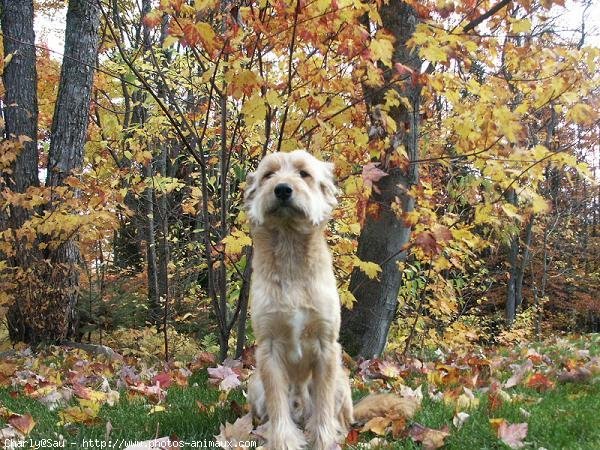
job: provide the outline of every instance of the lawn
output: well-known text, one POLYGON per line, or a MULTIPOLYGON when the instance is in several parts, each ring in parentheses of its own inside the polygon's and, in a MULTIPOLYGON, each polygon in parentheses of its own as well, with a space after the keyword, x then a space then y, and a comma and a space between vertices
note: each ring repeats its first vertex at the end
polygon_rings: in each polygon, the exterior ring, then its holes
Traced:
MULTIPOLYGON (((427 361, 419 359, 372 361, 352 367, 352 382, 357 400, 371 392, 390 392, 417 407, 414 414, 402 414, 403 409, 384 411, 349 434, 347 448, 411 448, 490 449, 512 448, 600 449, 600 335, 558 338, 539 344, 493 349, 476 349, 464 354, 439 352, 427 361)), ((222 436, 234 439, 258 439, 241 417, 247 413, 243 392, 244 383, 252 369, 238 361, 219 366, 204 355, 198 360, 166 366, 156 361, 130 358, 115 360, 93 357, 79 350, 52 347, 37 354, 22 352, 4 358, 0 365, 0 444, 15 442, 24 437, 24 448, 50 448, 60 443, 70 448, 123 448, 133 442, 165 437, 190 443, 183 448, 208 447, 219 433, 221 425, 229 423, 222 436)))

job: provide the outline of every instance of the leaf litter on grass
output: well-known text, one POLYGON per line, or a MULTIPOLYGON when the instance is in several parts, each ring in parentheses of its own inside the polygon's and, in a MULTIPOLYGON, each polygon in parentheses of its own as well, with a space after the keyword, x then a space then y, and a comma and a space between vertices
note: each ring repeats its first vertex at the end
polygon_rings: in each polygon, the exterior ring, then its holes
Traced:
MULTIPOLYGON (((346 446, 387 446, 399 440, 417 443, 425 448, 439 448, 475 420, 481 421, 481 412, 488 415, 490 435, 512 448, 520 448, 527 444, 528 424, 536 410, 529 408, 550 392, 563 385, 581 386, 592 385, 600 380, 600 361, 597 348, 592 346, 593 339, 584 336, 575 338, 556 338, 540 344, 527 344, 509 349, 477 348, 465 351, 438 350, 431 359, 389 356, 385 358, 354 362, 346 356, 345 361, 351 368, 351 385, 364 399, 357 404, 357 425, 348 433, 346 446), (449 414, 432 422, 426 410, 437 403, 449 414), (514 405, 522 422, 500 417, 506 405, 514 405), (472 411, 480 411, 475 417, 472 411)), ((0 385, 13 397, 25 396, 36 400, 57 413, 63 425, 74 423, 89 425, 99 423, 99 409, 104 405, 113 406, 122 401, 119 390, 129 398, 136 397, 143 399, 148 414, 160 414, 170 409, 165 401, 167 388, 186 386, 192 372, 205 371, 210 381, 206 387, 222 393, 213 402, 195 401, 192 414, 213 414, 224 407, 239 417, 232 422, 224 422, 219 430, 214 430, 214 438, 243 441, 250 439, 264 444, 265 426, 254 428, 246 407, 230 400, 230 393, 244 389, 246 380, 254 368, 253 358, 247 354, 242 361, 229 360, 217 365, 214 355, 203 352, 188 364, 173 362, 167 363, 130 357, 117 360, 91 356, 79 350, 59 347, 51 347, 35 355, 29 350, 18 351, 0 363, 0 385)), ((24 411, 13 412, 0 404, 0 416, 5 424, 0 430, 0 435, 20 440, 35 430, 37 418, 24 411)))

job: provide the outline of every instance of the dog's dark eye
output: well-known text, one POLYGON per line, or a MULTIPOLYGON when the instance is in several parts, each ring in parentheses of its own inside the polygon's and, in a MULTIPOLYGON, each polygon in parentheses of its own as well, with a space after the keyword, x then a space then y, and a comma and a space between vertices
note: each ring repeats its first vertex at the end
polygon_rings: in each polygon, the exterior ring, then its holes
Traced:
POLYGON ((275 174, 273 173, 275 172, 267 172, 263 177, 262 179, 264 180, 268 179, 275 174))
POLYGON ((312 176, 309 173, 303 170, 301 170, 300 169, 299 174, 302 178, 306 178, 312 176))

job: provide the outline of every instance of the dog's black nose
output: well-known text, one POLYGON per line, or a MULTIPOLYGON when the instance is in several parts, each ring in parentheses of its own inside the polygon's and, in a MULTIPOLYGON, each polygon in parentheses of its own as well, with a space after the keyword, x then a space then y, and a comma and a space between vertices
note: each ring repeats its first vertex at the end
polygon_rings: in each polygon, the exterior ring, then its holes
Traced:
POLYGON ((283 200, 287 200, 291 197, 293 190, 291 186, 287 184, 283 183, 279 183, 281 184, 277 184, 274 190, 275 195, 278 199, 283 200))

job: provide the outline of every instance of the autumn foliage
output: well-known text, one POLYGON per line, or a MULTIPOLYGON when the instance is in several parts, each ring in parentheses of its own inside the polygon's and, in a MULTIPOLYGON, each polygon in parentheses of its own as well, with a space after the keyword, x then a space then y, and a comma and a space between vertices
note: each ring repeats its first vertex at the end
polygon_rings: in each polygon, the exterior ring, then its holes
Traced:
MULTIPOLYGON (((319 1, 235 3, 211 1, 143 0, 139 8, 131 2, 100 3, 101 35, 83 161, 57 187, 41 183, 19 192, 11 188, 11 172, 28 136, 7 136, 1 144, 2 218, 19 209, 28 212, 17 228, 1 220, 0 303, 3 311, 20 301, 42 335, 56 309, 55 278, 65 275, 52 256, 67 240, 75 242, 79 251, 76 315, 47 340, 82 339, 103 343, 120 328, 140 329, 150 325, 163 333, 165 357, 170 358, 168 329, 198 337, 198 345, 240 355, 252 331, 246 328, 251 242, 241 201, 245 177, 265 153, 303 148, 336 165, 340 203, 328 230, 343 306, 350 308, 361 300, 350 287, 351 274, 357 270, 375 282, 382 277, 382 263, 401 255, 396 266, 402 277, 385 350, 408 353, 415 348, 520 341, 558 329, 599 330, 599 311, 598 82, 599 49, 589 43, 583 22, 573 24, 578 32, 569 35, 560 24, 561 2, 523 0, 512 2, 409 2, 405 5, 414 16, 416 30, 402 47, 385 26, 380 12, 401 2, 319 1), (357 248, 368 217, 376 221, 387 207, 409 234, 407 244, 376 261, 358 259, 357 248), (385 179, 400 170, 417 176, 387 206, 376 200, 385 179), (416 127, 415 153, 404 144, 409 125, 398 111, 412 115, 416 127), (420 93, 417 106, 405 96, 409 86, 420 93), (399 61, 411 54, 423 63, 418 67, 399 61)), ((51 122, 60 63, 43 43, 37 51, 39 113, 37 143, 40 173, 47 169, 51 122)), ((41 4, 42 10, 60 8, 60 4, 41 4)), ((413 430, 415 439, 423 439, 424 430, 413 430)), ((12 56, 4 54, 4 66, 10 65, 12 56)))

